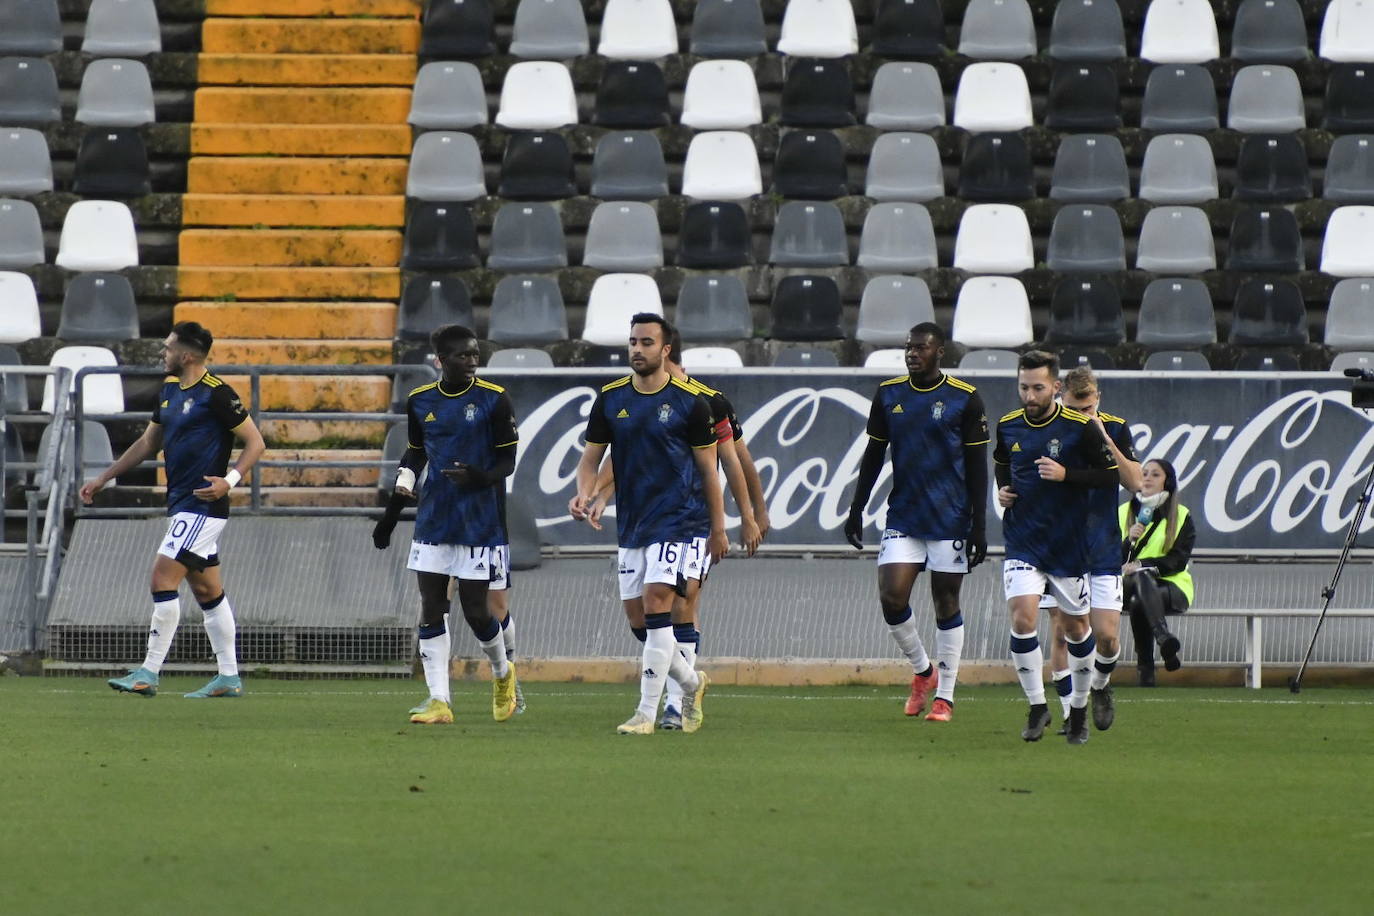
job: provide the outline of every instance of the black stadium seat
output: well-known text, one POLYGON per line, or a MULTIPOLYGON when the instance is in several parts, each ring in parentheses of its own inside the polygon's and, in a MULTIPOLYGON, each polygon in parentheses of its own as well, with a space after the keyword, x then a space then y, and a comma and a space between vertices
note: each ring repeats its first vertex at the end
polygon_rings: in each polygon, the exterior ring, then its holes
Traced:
POLYGON ((91 127, 83 135, 75 166, 73 188, 74 193, 90 196, 126 197, 142 196, 151 193, 150 167, 146 147, 138 129, 131 127, 91 127))
POLYGON ((787 72, 781 95, 781 120, 784 125, 804 127, 845 127, 855 124, 855 98, 851 79, 848 69, 842 60, 813 58, 793 58, 788 61, 787 72))
POLYGON ((751 231, 747 215, 739 203, 715 201, 702 201, 690 204, 685 210, 678 235, 679 244, 678 263, 680 267, 704 269, 726 269, 746 266, 750 260, 751 231))
POLYGON ((504 154, 498 191, 499 196, 515 200, 550 200, 571 197, 577 193, 572 155, 566 139, 558 132, 522 132, 510 136, 504 154))
POLYGON ((1020 134, 991 132, 971 135, 966 142, 961 163, 958 193, 960 197, 975 201, 1007 202, 1027 199, 1035 196, 1031 155, 1026 142, 1020 134))
POLYGON ((485 57, 495 53, 493 8, 490 0, 428 0, 423 14, 420 57, 430 59, 464 59, 485 57))
POLYGON ((663 71, 653 62, 612 60, 606 63, 597 91, 593 123, 603 126, 618 128, 651 128, 665 126, 669 123, 668 106, 668 90, 663 71))
POLYGON ((480 266, 476 229, 467 206, 462 202, 416 201, 411 204, 406 225, 401 266, 408 270, 463 270, 480 266))
POLYGON ((774 190, 783 197, 816 200, 828 200, 848 194, 846 169, 842 142, 833 134, 823 131, 793 131, 783 135, 774 161, 773 178, 774 190))

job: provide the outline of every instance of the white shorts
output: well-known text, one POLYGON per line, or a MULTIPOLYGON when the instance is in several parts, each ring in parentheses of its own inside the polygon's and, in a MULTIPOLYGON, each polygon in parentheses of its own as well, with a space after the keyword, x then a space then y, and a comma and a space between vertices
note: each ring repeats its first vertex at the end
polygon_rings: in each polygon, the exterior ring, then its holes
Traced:
POLYGON ((1059 576, 1048 574, 1022 560, 1009 559, 1004 561, 1003 571, 1005 595, 1008 600, 1021 596, 1032 595, 1040 598, 1049 594, 1063 612, 1075 616, 1082 616, 1089 613, 1089 581, 1087 576, 1059 576))
POLYGON ((964 574, 969 571, 967 551, 967 543, 964 539, 942 540, 927 540, 910 537, 894 529, 885 529, 881 538, 877 561, 878 565, 891 564, 924 564, 929 571, 964 574))
POLYGON ((700 584, 705 582, 711 567, 711 559, 708 547, 708 537, 696 537, 689 542, 686 560, 683 567, 684 578, 697 580, 700 584))
MULTIPOLYGON (((1088 574, 1088 582, 1090 609, 1121 612, 1123 604, 1122 576, 1118 575, 1102 574, 1088 574)), ((1040 599, 1040 607, 1044 609, 1060 607, 1054 595, 1047 591, 1040 599)))
POLYGON ((218 563, 217 549, 219 537, 228 520, 189 512, 178 512, 170 518, 167 531, 157 552, 181 563, 189 569, 200 571, 218 563))
POLYGON ((491 547, 445 544, 412 541, 407 569, 419 572, 439 574, 466 580, 487 581, 492 587, 505 588, 508 581, 507 545, 500 545, 491 547))
POLYGON ((691 546, 690 542, 658 542, 643 548, 619 548, 617 567, 621 600, 629 600, 642 596, 645 585, 650 583, 663 584, 678 590, 684 579, 684 568, 691 546))

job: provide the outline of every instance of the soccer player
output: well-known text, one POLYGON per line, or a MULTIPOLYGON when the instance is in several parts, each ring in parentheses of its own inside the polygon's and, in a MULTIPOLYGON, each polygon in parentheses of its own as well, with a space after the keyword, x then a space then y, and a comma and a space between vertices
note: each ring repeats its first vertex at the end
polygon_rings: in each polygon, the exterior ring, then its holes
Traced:
POLYGON ((263 438, 235 391, 208 370, 206 362, 213 343, 212 333, 197 322, 177 322, 164 342, 161 353, 167 375, 149 423, 140 437, 107 469, 80 489, 80 497, 87 506, 107 483, 162 451, 165 464, 169 526, 154 561, 151 578, 153 610, 144 662, 127 676, 107 681, 114 690, 152 697, 157 693, 160 672, 180 621, 179 585, 185 580, 203 611, 205 630, 217 662, 218 674, 205 686, 184 696, 197 699, 243 696, 235 647, 236 628, 232 609, 223 588, 218 543, 229 516, 229 492, 248 474, 265 450, 263 438), (235 437, 244 444, 236 464, 226 471, 235 437))
MULTIPOLYGON (((515 662, 515 621, 510 609, 511 574, 510 565, 510 550, 508 542, 502 546, 506 561, 503 565, 502 574, 490 582, 488 593, 488 607, 492 617, 498 621, 501 631, 504 649, 508 662, 515 662)), ((498 497, 503 530, 507 530, 506 525, 504 481, 494 485, 498 497)), ((515 714, 522 714, 526 708, 526 702, 518 679, 515 685, 515 714)))
POLYGON ((1050 720, 1043 682, 1043 657, 1037 633, 1040 596, 1048 589, 1055 597, 1062 612, 1071 665, 1072 694, 1067 741, 1073 745, 1087 742, 1086 709, 1095 643, 1088 622, 1088 535, 1091 488, 1114 486, 1119 474, 1098 430, 1086 416, 1056 402, 1059 386, 1057 356, 1041 351, 1029 351, 1018 362, 1018 391, 1022 407, 1002 417, 997 424, 994 463, 1000 504, 1005 508, 1003 523, 1006 554, 1003 579, 1011 618, 1011 651, 1018 678, 1030 704, 1023 740, 1039 741, 1050 720))
POLYGON ((568 505, 573 519, 586 520, 596 489, 599 468, 608 446, 614 444, 620 594, 632 621, 642 606, 646 635, 642 657, 640 702, 634 714, 616 729, 621 734, 652 735, 666 676, 671 676, 685 687, 682 714, 684 732, 696 732, 704 718, 701 702, 710 678, 692 669, 677 648, 671 627, 673 595, 685 593, 685 569, 698 516, 697 503, 704 500, 710 522, 706 556, 714 563, 728 552, 723 497, 717 473, 717 436, 709 403, 696 387, 672 377, 665 364, 665 350, 670 348, 672 326, 658 314, 640 313, 631 318, 629 357, 633 374, 604 386, 591 408, 586 433, 586 447, 577 469, 577 492, 568 505))
POLYGON ((873 400, 867 427, 868 440, 844 533, 850 544, 862 550, 863 515, 891 444, 894 478, 877 562, 879 598, 883 615, 892 636, 913 667, 911 689, 904 710, 909 717, 921 714, 932 686, 937 691, 927 721, 950 722, 964 637, 960 595, 964 574, 984 560, 987 548, 985 522, 988 481, 986 454, 988 427, 983 401, 974 387, 939 370, 946 340, 943 330, 931 321, 911 327, 904 346, 908 374, 881 383, 873 400), (909 600, 918 574, 928 568, 936 617, 936 664, 932 664, 916 628, 909 600))
POLYGON ((387 514, 373 531, 374 545, 385 549, 401 505, 414 493, 418 473, 430 466, 421 494, 407 568, 415 570, 422 605, 417 640, 430 697, 409 712, 414 724, 451 724, 453 719, 449 681, 450 637, 445 624, 451 580, 456 579, 458 597, 465 619, 490 662, 493 679, 492 718, 501 723, 515 713, 516 669, 507 657, 500 625, 487 606, 490 584, 503 578, 507 565, 507 537, 496 490, 514 470, 518 438, 512 404, 504 389, 476 376, 480 353, 475 333, 463 326, 445 325, 433 331, 429 342, 442 371, 440 381, 415 388, 407 399, 408 447, 401 461, 387 514))

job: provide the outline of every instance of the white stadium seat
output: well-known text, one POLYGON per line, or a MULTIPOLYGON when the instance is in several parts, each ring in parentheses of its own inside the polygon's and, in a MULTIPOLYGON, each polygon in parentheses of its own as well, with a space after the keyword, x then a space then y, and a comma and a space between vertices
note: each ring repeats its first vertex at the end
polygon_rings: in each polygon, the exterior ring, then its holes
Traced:
POLYGON ((1033 332, 1029 302, 1024 286, 1015 278, 995 276, 981 276, 968 279, 960 289, 956 301, 951 334, 953 340, 967 347, 988 348, 1015 348, 1033 340, 1033 332))
POLYGON ((690 372, 697 372, 705 370, 725 370, 743 368, 743 361, 738 352, 728 347, 718 346, 684 348, 681 355, 683 367, 690 372))
POLYGON ((784 14, 777 49, 781 53, 797 56, 832 58, 847 56, 858 52, 858 33, 853 10, 849 0, 789 0, 784 14))
POLYGON ((709 131, 697 134, 691 140, 684 163, 682 194, 692 198, 730 201, 743 199, 762 193, 761 173, 756 149, 752 139, 747 133, 728 131, 709 131))
POLYGON ((570 72, 562 63, 542 61, 522 61, 512 65, 507 72, 503 83, 499 108, 495 120, 498 125, 509 128, 534 130, 553 129, 576 123, 578 118, 576 97, 570 72))
POLYGON ((1374 62, 1374 4, 1366 0, 1332 0, 1326 8, 1319 37, 1318 53, 1320 57, 1337 62, 1374 62))
POLYGON ((900 371, 906 371, 905 350, 901 348, 873 350, 866 358, 864 364, 864 368, 879 368, 887 370, 900 371))
POLYGON ((82 200, 72 205, 65 217, 55 262, 59 267, 76 271, 116 271, 139 264, 139 256, 135 228, 131 212, 124 203, 100 200, 82 200))
POLYGON ((1370 239, 1374 237, 1374 206, 1345 206, 1336 208, 1332 213, 1328 221, 1323 241, 1320 268, 1321 273, 1343 277, 1374 277, 1374 248, 1370 244, 1370 239))
MULTIPOLYGON (((82 387, 84 414, 91 415, 122 413, 125 407, 121 378, 116 373, 85 376, 82 387)), ((69 382, 68 393, 75 391, 75 373, 82 368, 90 366, 115 366, 119 364, 110 349, 97 346, 70 346, 60 348, 54 352, 49 362, 49 366, 70 368, 73 374, 69 382)), ((53 377, 49 376, 45 381, 41 411, 50 414, 55 412, 55 403, 53 377)))
POLYGON ((657 285, 653 278, 644 274, 620 273, 607 273, 594 280, 587 304, 585 327, 581 339, 593 344, 607 346, 624 345, 629 340, 630 319, 635 313, 650 312, 662 315, 664 310, 657 285))
POLYGON ((1140 57, 1156 63, 1203 63, 1220 57, 1218 34, 1214 12, 1208 0, 1153 0, 1147 10, 1143 27, 1140 57))
POLYGON ((719 130, 742 129, 762 122, 761 106, 755 76, 752 69, 746 62, 738 60, 706 60, 693 65, 685 85, 681 123, 700 130, 719 130))
POLYGON ((1017 206, 1006 204, 977 204, 966 209, 960 222, 955 244, 953 268, 978 273, 1016 273, 1034 268, 1034 256, 1030 228, 1024 211, 1017 206))
POLYGON ((973 63, 965 68, 960 78, 955 98, 953 124, 970 131, 1016 131, 1033 125, 1030 91, 1024 72, 1017 64, 998 62, 973 63))
POLYGON ((0 310, 0 343, 20 343, 42 336, 37 295, 32 279, 23 273, 5 271, 0 273, 0 301, 5 305, 0 310))
POLYGON ((668 0, 608 0, 603 16, 597 53, 603 57, 621 59, 655 59, 679 52, 677 30, 672 8, 668 0))

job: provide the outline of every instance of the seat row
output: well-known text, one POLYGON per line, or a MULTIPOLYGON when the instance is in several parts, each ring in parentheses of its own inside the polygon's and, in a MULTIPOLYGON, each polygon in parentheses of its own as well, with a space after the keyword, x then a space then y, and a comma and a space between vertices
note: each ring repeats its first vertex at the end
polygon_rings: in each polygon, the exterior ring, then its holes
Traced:
MULTIPOLYGON (((160 52, 162 45, 161 29, 154 0, 91 0, 85 20, 81 50, 85 54, 102 57, 140 57, 160 52)), ((63 51, 63 30, 58 0, 8 0, 0 5, 0 55, 45 55, 63 51)))
MULTIPOLYGON (((151 78, 145 65, 135 59, 103 58, 92 61, 86 66, 78 94, 75 122, 92 126, 138 126, 155 122, 156 118, 151 78)), ((59 86, 53 65, 47 59, 24 57, 0 57, 0 125, 42 126, 62 121, 59 86)))
MULTIPOLYGON (((56 336, 65 341, 120 341, 136 339, 140 336, 138 309, 131 283, 127 277, 115 273, 91 272, 72 275, 66 286, 56 336)), ((18 343, 42 336, 39 305, 32 280, 26 274, 0 270, 0 295, 6 306, 0 313, 0 343, 18 343)))
MULTIPOLYGON (((70 271, 116 271, 140 264, 135 226, 130 208, 121 202, 104 200, 83 200, 72 204, 65 214, 55 264, 70 271)), ((0 268, 10 269, 23 268, 44 263, 45 257, 41 221, 35 205, 23 200, 0 198, 0 268)))
MULTIPOLYGON (((151 193, 151 173, 146 145, 138 129, 130 127, 91 127, 83 133, 75 164, 71 190, 77 194, 128 197, 151 193)), ((55 190, 52 162, 44 133, 32 128, 0 128, 0 194, 28 196, 55 190)))

